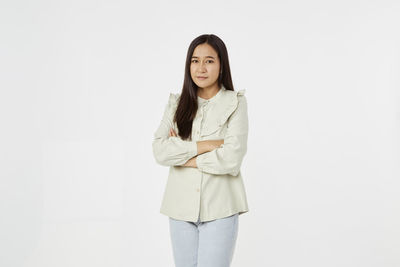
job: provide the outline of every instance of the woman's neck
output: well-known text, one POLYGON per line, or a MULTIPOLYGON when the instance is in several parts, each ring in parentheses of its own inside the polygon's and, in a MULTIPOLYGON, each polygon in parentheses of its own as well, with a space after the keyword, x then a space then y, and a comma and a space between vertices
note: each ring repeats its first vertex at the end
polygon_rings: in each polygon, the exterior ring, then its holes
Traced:
POLYGON ((198 96, 204 99, 209 99, 216 95, 221 88, 217 87, 219 86, 217 85, 210 88, 198 88, 197 93, 198 96))

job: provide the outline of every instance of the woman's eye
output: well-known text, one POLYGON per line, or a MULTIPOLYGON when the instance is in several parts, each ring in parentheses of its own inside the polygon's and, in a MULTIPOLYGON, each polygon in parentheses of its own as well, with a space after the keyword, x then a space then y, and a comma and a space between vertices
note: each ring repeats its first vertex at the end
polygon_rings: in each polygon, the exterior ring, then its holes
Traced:
MULTIPOLYGON (((208 60, 205 62, 214 63, 214 61, 212 60, 208 60)), ((190 62, 195 63, 199 62, 197 61, 199 60, 193 60, 190 62)))

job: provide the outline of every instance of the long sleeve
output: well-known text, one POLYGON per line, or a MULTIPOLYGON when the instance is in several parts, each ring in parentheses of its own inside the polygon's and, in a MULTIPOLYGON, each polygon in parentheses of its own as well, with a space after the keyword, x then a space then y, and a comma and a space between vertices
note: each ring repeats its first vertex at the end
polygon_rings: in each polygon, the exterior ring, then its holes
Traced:
POLYGON ((205 172, 218 175, 229 174, 235 176, 239 174, 242 161, 247 151, 248 127, 247 98, 243 95, 238 95, 238 103, 237 107, 228 120, 227 131, 224 139, 224 143, 220 147, 208 152, 198 155, 196 159, 197 168, 202 171, 205 172))
POLYGON ((173 120, 176 104, 176 96, 171 93, 169 97, 169 101, 165 108, 163 117, 160 124, 158 128, 154 134, 154 138, 152 144, 153 154, 155 158, 157 163, 164 166, 171 166, 182 165, 186 163, 189 159, 197 155, 197 141, 187 141, 183 140, 179 137, 169 136, 169 129, 174 127, 173 120))

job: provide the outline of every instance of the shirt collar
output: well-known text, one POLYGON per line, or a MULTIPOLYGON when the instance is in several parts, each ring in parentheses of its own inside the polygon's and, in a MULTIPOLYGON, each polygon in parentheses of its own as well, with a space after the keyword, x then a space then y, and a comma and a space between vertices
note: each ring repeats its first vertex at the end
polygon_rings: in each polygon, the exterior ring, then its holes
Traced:
POLYGON ((201 105, 205 103, 215 102, 222 94, 224 90, 226 90, 224 86, 222 84, 221 87, 217 93, 217 94, 212 97, 208 99, 200 98, 202 97, 197 96, 198 102, 201 105))

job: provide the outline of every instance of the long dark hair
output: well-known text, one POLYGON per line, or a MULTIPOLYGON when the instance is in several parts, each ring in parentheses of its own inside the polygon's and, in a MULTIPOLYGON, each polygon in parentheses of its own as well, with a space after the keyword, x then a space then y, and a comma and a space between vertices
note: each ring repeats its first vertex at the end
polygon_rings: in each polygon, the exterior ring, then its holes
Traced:
POLYGON ((220 67, 223 72, 219 74, 218 81, 218 87, 222 85, 228 90, 234 90, 232 81, 230 68, 227 49, 223 41, 217 36, 213 34, 204 34, 195 38, 191 43, 188 49, 186 59, 184 81, 176 112, 174 116, 174 120, 177 124, 179 135, 183 140, 190 138, 191 140, 192 123, 196 115, 198 107, 197 100, 197 94, 198 86, 193 81, 191 77, 190 70, 191 59, 195 48, 200 44, 207 43, 217 52, 220 62, 220 67))

